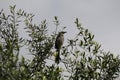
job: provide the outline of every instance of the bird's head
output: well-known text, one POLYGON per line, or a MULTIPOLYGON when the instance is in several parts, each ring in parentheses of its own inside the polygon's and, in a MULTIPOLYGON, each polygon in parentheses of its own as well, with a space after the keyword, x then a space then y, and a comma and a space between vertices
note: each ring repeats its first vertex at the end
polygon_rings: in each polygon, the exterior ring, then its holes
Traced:
POLYGON ((59 31, 58 37, 63 36, 66 32, 65 31, 61 31, 60 33, 59 31))
POLYGON ((58 33, 62 34, 65 34, 67 32, 64 31, 62 31, 58 33))
POLYGON ((66 32, 65 31, 61 31, 60 33, 59 31, 59 36, 63 36, 66 32))

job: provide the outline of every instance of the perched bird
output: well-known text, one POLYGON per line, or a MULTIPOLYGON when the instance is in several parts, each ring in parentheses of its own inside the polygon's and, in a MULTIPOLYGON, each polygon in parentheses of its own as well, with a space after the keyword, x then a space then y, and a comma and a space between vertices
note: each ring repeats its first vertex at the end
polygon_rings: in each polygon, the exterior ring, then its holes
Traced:
POLYGON ((55 48, 57 53, 55 60, 55 61, 58 65, 60 60, 61 60, 60 55, 60 50, 63 44, 64 40, 64 33, 67 33, 65 32, 62 31, 61 33, 60 31, 56 38, 55 44, 55 48))

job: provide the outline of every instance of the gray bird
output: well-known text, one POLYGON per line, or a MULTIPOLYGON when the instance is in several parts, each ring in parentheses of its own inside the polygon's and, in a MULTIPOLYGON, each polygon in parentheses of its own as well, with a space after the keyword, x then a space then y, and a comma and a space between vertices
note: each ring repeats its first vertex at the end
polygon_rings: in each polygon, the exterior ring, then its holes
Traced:
POLYGON ((65 32, 62 31, 61 33, 60 31, 56 38, 55 44, 55 48, 57 53, 55 60, 55 61, 58 65, 60 60, 61 60, 60 55, 60 50, 63 44, 64 40, 64 33, 67 33, 65 32))

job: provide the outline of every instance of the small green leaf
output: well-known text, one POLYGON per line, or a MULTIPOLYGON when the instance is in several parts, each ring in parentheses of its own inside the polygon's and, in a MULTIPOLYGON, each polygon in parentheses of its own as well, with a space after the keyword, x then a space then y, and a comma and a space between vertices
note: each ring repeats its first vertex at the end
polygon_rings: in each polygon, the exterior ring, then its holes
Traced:
POLYGON ((88 29, 86 29, 85 32, 86 35, 88 33, 88 29))
POLYGON ((14 4, 13 9, 15 9, 16 5, 15 6, 14 4))
POLYGON ((0 24, 1 26, 2 22, 0 19, 0 24))
POLYGON ((6 17, 4 13, 3 14, 3 19, 6 19, 6 17))
POLYGON ((83 38, 86 44, 87 40, 84 36, 84 38, 83 38))
POLYGON ((57 16, 53 17, 56 19, 54 20, 57 20, 57 16))
POLYGON ((78 18, 76 18, 76 22, 78 25, 79 20, 78 22, 78 18))
POLYGON ((25 12, 24 14, 25 18, 27 15, 25 12))
POLYGON ((94 36, 93 34, 91 37, 91 40, 93 40, 94 36))
POLYGON ((89 53, 91 51, 91 47, 89 45, 88 49, 89 53))
POLYGON ((84 41, 80 40, 80 46, 83 46, 83 42, 84 41))
POLYGON ((0 16, 3 11, 3 8, 0 12, 0 16))
POLYGON ((0 41, 0 51, 2 51, 2 45, 0 41))

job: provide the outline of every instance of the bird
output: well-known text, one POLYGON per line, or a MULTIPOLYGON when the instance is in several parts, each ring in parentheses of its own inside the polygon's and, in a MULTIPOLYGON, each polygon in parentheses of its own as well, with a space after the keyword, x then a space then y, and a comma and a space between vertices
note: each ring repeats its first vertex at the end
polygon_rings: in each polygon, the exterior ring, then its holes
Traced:
POLYGON ((59 32, 56 38, 55 44, 55 48, 57 53, 55 60, 55 61, 58 65, 60 60, 61 60, 60 55, 60 50, 63 44, 64 40, 64 34, 67 32, 62 31, 60 32, 59 32))

